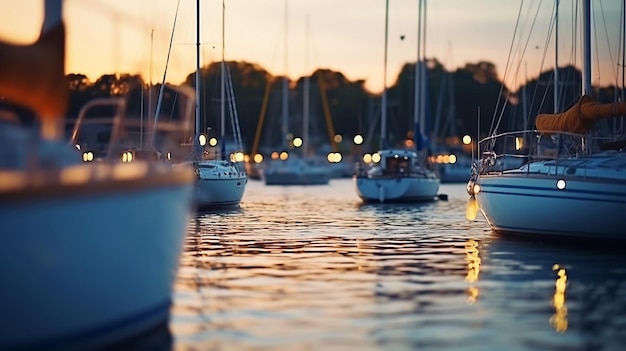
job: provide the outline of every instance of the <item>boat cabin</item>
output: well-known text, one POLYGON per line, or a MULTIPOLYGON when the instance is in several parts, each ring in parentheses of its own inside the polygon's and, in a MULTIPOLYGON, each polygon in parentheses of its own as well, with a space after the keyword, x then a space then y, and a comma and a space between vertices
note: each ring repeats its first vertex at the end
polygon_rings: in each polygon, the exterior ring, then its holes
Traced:
POLYGON ((392 176, 410 176, 411 170, 414 166, 417 159, 417 153, 413 151, 400 149, 395 149, 393 150, 387 150, 379 151, 381 158, 381 166, 383 171, 383 175, 392 176))

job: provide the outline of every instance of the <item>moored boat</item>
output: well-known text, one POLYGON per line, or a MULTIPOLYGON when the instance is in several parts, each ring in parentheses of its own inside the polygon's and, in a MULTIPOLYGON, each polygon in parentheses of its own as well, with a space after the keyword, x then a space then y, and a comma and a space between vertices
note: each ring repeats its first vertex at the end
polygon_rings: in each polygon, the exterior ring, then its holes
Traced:
POLYGON ((503 234, 513 234, 530 236, 544 240, 552 239, 563 240, 626 240, 623 229, 626 225, 626 155, 623 148, 626 144, 617 129, 606 128, 596 128, 602 120, 626 116, 626 105, 623 101, 601 103, 592 97, 591 81, 590 2, 585 0, 582 7, 584 35, 583 46, 583 55, 582 95, 574 105, 564 112, 540 114, 536 118, 535 124, 537 129, 493 135, 481 141, 482 157, 473 169, 473 173, 468 185, 471 202, 476 202, 493 231, 503 234), (504 167, 502 160, 511 155, 495 151, 494 145, 508 145, 512 141, 525 141, 529 144, 527 154, 522 157, 522 166, 504 167))
MULTIPOLYGON (((64 139, 61 127, 68 97, 64 73, 65 30, 62 20, 62 0, 45 1, 45 15, 41 38, 29 47, 0 43, 0 65, 6 74, 0 74, 0 92, 8 101, 28 107, 38 117, 40 128, 4 121, 0 125, 0 222, 4 241, 0 248, 0 279, 4 283, 0 293, 0 349, 82 350, 107 347, 168 322, 174 282, 190 213, 193 173, 189 167, 172 167, 168 163, 149 160, 122 162, 113 144, 107 157, 97 161, 64 139)), ((112 119, 115 131, 123 125, 123 110, 112 119)))

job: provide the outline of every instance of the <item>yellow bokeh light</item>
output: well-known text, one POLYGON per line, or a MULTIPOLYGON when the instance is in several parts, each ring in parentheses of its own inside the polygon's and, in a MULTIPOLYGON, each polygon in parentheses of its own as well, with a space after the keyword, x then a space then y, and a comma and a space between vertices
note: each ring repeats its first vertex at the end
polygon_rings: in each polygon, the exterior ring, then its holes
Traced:
POLYGON ((566 305, 566 299, 565 295, 567 284, 567 274, 565 269, 556 264, 555 264, 552 269, 557 272, 557 278, 555 282, 555 290, 552 301, 552 304, 555 310, 549 321, 555 330, 557 332, 561 333, 566 331, 568 327, 568 311, 566 305))
POLYGON ((342 135, 338 134, 336 134, 333 139, 336 143, 338 143, 342 142, 343 139, 342 135))
POLYGON ((332 152, 327 155, 327 160, 332 163, 337 163, 341 162, 342 158, 342 155, 339 153, 332 152))
POLYGON ((284 152, 281 152, 279 157, 280 157, 281 160, 287 160, 289 156, 287 152, 283 151, 284 152))
POLYGON ((472 140, 471 136, 467 135, 466 135, 464 136, 463 136, 462 140, 463 144, 468 145, 472 142, 472 140))
POLYGON ((244 156, 243 152, 239 152, 235 153, 234 158, 235 158, 235 162, 243 162, 244 160, 244 156))
POLYGON ((367 154, 363 155, 363 160, 365 163, 369 163, 372 162, 372 158, 371 154, 367 154))
POLYGON ((524 146, 524 139, 521 137, 516 137, 515 140, 515 147, 517 151, 521 150, 524 146))
POLYGON ((200 146, 205 146, 207 142, 207 138, 204 134, 200 134, 198 137, 198 139, 200 146))
POLYGON ((298 148, 302 146, 303 142, 302 138, 298 137, 297 137, 293 139, 293 143, 294 147, 298 148))
POLYGON ((360 135, 355 135, 354 139, 353 137, 353 142, 357 145, 358 145, 362 144, 364 140, 362 136, 360 135))
POLYGON ((89 162, 93 161, 94 156, 92 152, 88 151, 90 152, 84 152, 83 155, 83 161, 85 162, 89 162))
POLYGON ((376 153, 372 155, 372 161, 376 163, 380 162, 381 160, 381 155, 377 153, 376 153))
POLYGON ((277 151, 273 151, 275 152, 272 152, 271 157, 271 159, 275 160, 279 159, 279 155, 280 156, 278 152, 277 151))
POLYGON ((213 137, 209 139, 209 145, 213 147, 217 145, 218 143, 218 139, 214 137, 213 137))
POLYGON ((254 162, 257 163, 261 163, 263 160, 263 155, 261 154, 255 154, 254 157, 254 162))

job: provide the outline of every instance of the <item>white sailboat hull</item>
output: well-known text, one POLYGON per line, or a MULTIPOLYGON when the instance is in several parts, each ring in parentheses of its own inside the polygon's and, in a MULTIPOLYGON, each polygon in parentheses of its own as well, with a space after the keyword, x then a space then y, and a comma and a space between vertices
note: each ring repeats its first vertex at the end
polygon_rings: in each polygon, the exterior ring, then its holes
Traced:
MULTIPOLYGON (((530 173, 522 171, 508 171, 501 174, 480 175, 476 181, 481 190, 475 195, 481 211, 494 231, 504 233, 514 233, 547 237, 617 239, 625 239, 626 217, 626 172, 617 167, 612 169, 600 167, 578 170, 579 176, 567 174, 569 166, 549 173, 543 164, 531 165, 531 170, 538 171, 540 166, 546 171, 530 173)), ((618 157, 614 161, 625 162, 618 157)), ((593 158, 587 159, 593 164, 593 158)))
POLYGON ((3 243, 0 247, 0 280, 4 283, 0 293, 0 348, 86 349, 104 345, 130 336, 168 321, 173 285, 183 245, 190 210, 193 179, 188 168, 186 176, 177 180, 172 178, 171 170, 160 175, 143 177, 125 176, 113 180, 85 182, 81 184, 61 184, 0 191, 0 223, 3 230, 3 243))
POLYGON ((194 201, 198 209, 226 207, 235 207, 239 205, 242 199, 247 183, 247 174, 238 168, 237 164, 226 161, 218 160, 202 160, 194 163, 197 177, 195 186, 194 201))
POLYGON ((367 202, 403 202, 432 201, 436 199, 440 183, 439 178, 397 177, 361 177, 355 176, 354 179, 358 196, 363 200, 367 202))
POLYGON ((194 200, 198 208, 209 207, 218 207, 239 206, 245 190, 247 179, 246 177, 228 177, 230 178, 214 179, 198 178, 196 182, 194 200))

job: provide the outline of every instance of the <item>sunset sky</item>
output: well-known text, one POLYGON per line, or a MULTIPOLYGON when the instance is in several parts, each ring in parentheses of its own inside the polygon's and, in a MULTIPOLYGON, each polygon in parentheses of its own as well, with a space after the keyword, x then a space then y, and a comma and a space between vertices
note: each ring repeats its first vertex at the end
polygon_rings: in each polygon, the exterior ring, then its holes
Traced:
MULTIPOLYGON (((288 0, 288 22, 285 26, 285 0, 225 0, 226 11, 225 30, 225 60, 243 60, 258 64, 275 75, 286 74, 294 79, 313 72, 314 68, 326 68, 342 72, 351 80, 364 79, 369 90, 376 93, 382 91, 384 46, 385 0, 288 0)), ((163 79, 169 44, 178 3, 179 9, 166 81, 176 84, 181 83, 187 75, 195 70, 195 22, 196 0, 64 0, 64 17, 67 28, 67 73, 85 73, 92 81, 107 73, 140 73, 148 81, 159 82, 163 79)), ((554 66, 554 51, 552 47, 546 50, 547 31, 553 12, 554 1, 524 1, 520 16, 520 0, 429 0, 427 10, 426 57, 437 57, 450 71, 471 62, 490 61, 496 65, 499 75, 512 88, 530 77, 536 77, 543 59, 543 71, 554 66), (534 15, 538 13, 532 36, 528 35, 534 15), (512 45, 518 14, 520 19, 516 41, 512 45), (508 71, 506 63, 511 49, 511 56, 508 71)), ((594 84, 604 85, 621 83, 621 71, 617 70, 620 47, 620 24, 623 2, 615 0, 595 0, 597 52, 603 59, 602 64, 594 67, 594 84)), ((415 62, 417 54, 417 0, 390 0, 387 82, 391 85, 405 62, 415 62)), ((1 0, 0 25, 0 38, 9 42, 28 43, 37 37, 42 19, 43 0, 1 0)), ((222 0, 201 0, 201 34, 202 66, 221 59, 222 33, 222 0)), ((561 0, 559 23, 559 64, 581 61, 572 59, 572 0, 561 0)))

